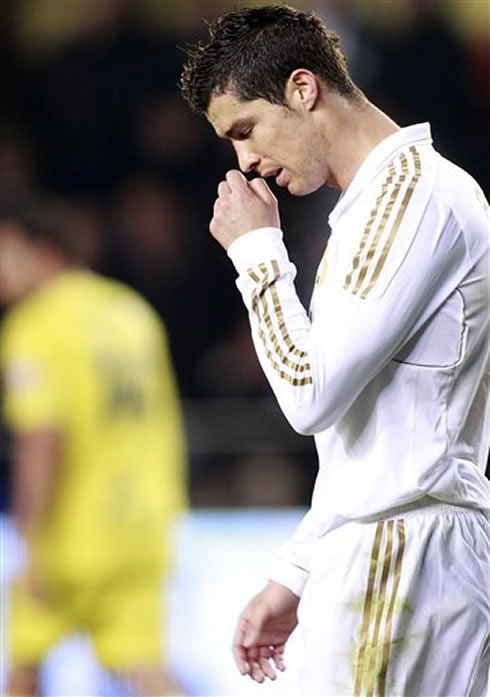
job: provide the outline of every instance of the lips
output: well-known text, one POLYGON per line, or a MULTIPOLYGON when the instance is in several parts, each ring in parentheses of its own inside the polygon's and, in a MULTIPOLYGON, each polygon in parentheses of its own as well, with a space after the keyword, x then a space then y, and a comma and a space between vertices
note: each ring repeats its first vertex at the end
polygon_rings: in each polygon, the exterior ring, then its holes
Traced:
POLYGON ((267 170, 262 173, 260 173, 260 176, 265 179, 267 178, 274 177, 280 173, 281 169, 282 168, 274 168, 276 169, 267 170))
POLYGON ((286 172, 283 168, 278 168, 268 170, 262 173, 261 175, 264 179, 267 178, 275 177, 275 181, 278 186, 283 187, 287 185, 288 181, 288 177, 286 172))
POLYGON ((276 183, 279 187, 283 187, 287 186, 288 182, 288 176, 286 170, 285 170, 281 168, 278 173, 276 177, 276 183))

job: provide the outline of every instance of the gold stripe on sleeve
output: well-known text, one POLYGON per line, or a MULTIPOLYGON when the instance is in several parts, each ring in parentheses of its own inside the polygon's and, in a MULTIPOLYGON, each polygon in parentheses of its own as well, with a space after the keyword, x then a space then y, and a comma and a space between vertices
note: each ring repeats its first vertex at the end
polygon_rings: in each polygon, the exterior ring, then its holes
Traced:
POLYGON ((266 355, 274 370, 278 373, 279 377, 285 380, 295 386, 301 386, 311 384, 313 382, 311 377, 304 377, 300 378, 294 377, 287 373, 282 369, 281 365, 276 362, 274 354, 267 347, 267 339, 265 334, 259 326, 258 332, 264 346, 266 355))
POLYGON ((387 225, 403 186, 409 174, 409 164, 405 153, 400 154, 401 171, 393 187, 391 188, 395 174, 395 163, 391 164, 388 175, 377 198, 363 233, 358 250, 353 260, 351 271, 347 274, 344 284, 344 289, 349 290, 355 295, 360 294, 361 298, 365 299, 377 282, 409 204, 414 190, 421 175, 421 167, 420 156, 415 146, 411 146, 409 150, 411 154, 414 166, 414 172, 403 197, 383 248, 370 277, 369 282, 365 285, 367 279, 372 269, 374 258, 386 231, 387 225), (361 264, 361 259, 372 233, 372 229, 379 212, 381 202, 390 189, 391 194, 384 208, 373 239, 366 254, 354 285, 354 277, 361 264))
POLYGON ((248 269, 247 273, 254 283, 259 284, 258 288, 255 288, 252 294, 252 309, 254 313, 258 315, 258 311, 257 306, 259 302, 266 290, 269 284, 269 279, 267 269, 262 263, 259 267, 262 273, 262 283, 259 278, 252 269, 248 269))
MULTIPOLYGON (((285 354, 280 345, 277 336, 274 331, 272 325, 272 319, 269 313, 269 310, 265 294, 262 298, 263 314, 263 318, 268 334, 269 340, 273 347, 275 352, 280 359, 282 364, 297 372, 303 372, 312 368, 308 362, 295 362, 289 359, 287 354, 285 354)), ((302 352, 302 357, 306 357, 306 353, 302 352)), ((289 340, 289 344, 293 347, 291 340, 289 340)))
MULTIPOLYGON (((421 175, 421 169, 420 156, 414 145, 409 148, 414 162, 415 169, 398 211, 397 215, 383 249, 370 280, 368 284, 362 292, 361 296, 364 300, 375 285, 384 266, 387 257, 400 226, 402 220, 406 212, 414 190, 421 175)), ((402 176, 404 180, 407 172, 406 157, 405 161, 402 165, 402 176)))
POLYGON ((270 291, 273 298, 274 310, 278 319, 278 322, 282 337, 290 352, 302 358, 306 357, 307 353, 305 351, 301 350, 294 345, 289 335, 284 318, 280 301, 275 282, 280 277, 280 270, 277 261, 272 261, 272 266, 274 273, 274 283, 270 285, 270 291))
POLYGON ((406 178, 408 171, 408 162, 403 152, 400 157, 402 170, 398 177, 397 181, 385 208, 369 250, 367 254, 362 268, 359 274, 356 286, 352 291, 355 296, 358 293, 367 274, 373 258, 378 247, 381 238, 384 232, 388 220, 401 189, 401 187, 406 178))
POLYGON ((280 275, 280 270, 277 261, 272 261, 273 275, 271 279, 266 264, 259 264, 259 269, 262 274, 262 282, 252 269, 247 270, 250 278, 261 285, 252 292, 252 309, 259 322, 258 333, 263 344, 266 355, 273 368, 281 378, 296 386, 312 384, 312 376, 299 377, 291 375, 282 369, 287 366, 295 373, 304 373, 311 370, 310 364, 306 361, 307 353, 297 348, 293 343, 287 331, 285 324, 281 305, 275 284, 280 275), (288 349, 288 353, 300 357, 297 362, 291 360, 281 347, 278 338, 273 329, 273 323, 266 297, 267 290, 271 293, 273 304, 273 311, 276 316, 281 333, 288 349), (267 335, 261 326, 261 322, 266 325, 267 335), (259 310, 259 302, 263 311, 261 318, 259 310), (269 348, 272 344, 273 351, 269 348))
POLYGON ((366 245, 373 225, 379 211, 379 207, 388 190, 389 186, 392 184, 395 173, 395 165, 392 163, 389 169, 389 173, 382 186, 381 192, 377 198, 374 206, 371 212, 370 217, 365 227, 358 251, 354 258, 351 270, 346 277, 344 284, 344 289, 349 290, 354 275, 360 264, 360 259, 366 245))
POLYGON ((274 268, 274 274, 273 279, 269 282, 269 272, 265 265, 261 265, 261 270, 264 276, 263 282, 261 286, 261 301, 263 312, 262 319, 266 326, 270 342, 283 364, 298 372, 304 372, 312 367, 304 360, 307 356, 306 352, 300 350, 295 347, 286 330, 279 299, 275 285, 276 281, 279 276, 279 267, 274 268), (266 290, 270 291, 273 298, 274 311, 277 317, 283 338, 290 354, 296 355, 304 361, 295 362, 289 359, 280 346, 279 340, 273 329, 273 323, 269 312, 269 308, 266 297, 266 290))

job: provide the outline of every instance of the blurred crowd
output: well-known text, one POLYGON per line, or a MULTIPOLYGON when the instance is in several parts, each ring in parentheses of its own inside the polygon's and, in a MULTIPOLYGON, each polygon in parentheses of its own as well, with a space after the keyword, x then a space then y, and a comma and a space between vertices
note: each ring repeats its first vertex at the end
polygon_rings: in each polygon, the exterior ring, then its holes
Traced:
MULTIPOLYGON (((0 77, 2 88, 0 119, 0 206, 27 189, 54 191, 71 202, 82 217, 91 267, 136 287, 158 311, 167 326, 180 389, 184 400, 262 397, 270 395, 250 342, 247 318, 234 284, 234 272, 219 246, 207 234, 217 185, 224 172, 235 164, 230 146, 217 140, 205 120, 192 115, 179 95, 178 84, 185 46, 206 34, 206 24, 225 10, 249 3, 205 0, 1 0, 0 5, 0 77)), ((490 119, 490 46, 487 10, 481 0, 300 0, 291 4, 318 12, 341 35, 353 78, 371 99, 402 125, 429 120, 438 149, 473 174, 488 194, 490 178, 485 150, 490 119)), ((293 258, 303 270, 297 281, 300 295, 307 304, 314 273, 328 235, 327 217, 338 195, 324 190, 297 201, 278 191, 286 237, 293 258)), ((208 501, 224 496, 224 502, 240 503, 240 496, 223 487, 226 452, 215 455, 205 452, 193 472, 201 490, 212 489, 214 480, 221 482, 220 494, 210 493, 208 501)), ((299 501, 283 491, 283 503, 306 502, 309 479, 293 473, 290 491, 300 491, 299 501)), ((261 465, 260 455, 248 464, 247 474, 275 470, 261 465)), ((246 499, 248 489, 235 481, 235 486, 246 499)), ((307 447, 298 462, 312 457, 307 447)), ((295 472, 290 461, 282 470, 295 472)))

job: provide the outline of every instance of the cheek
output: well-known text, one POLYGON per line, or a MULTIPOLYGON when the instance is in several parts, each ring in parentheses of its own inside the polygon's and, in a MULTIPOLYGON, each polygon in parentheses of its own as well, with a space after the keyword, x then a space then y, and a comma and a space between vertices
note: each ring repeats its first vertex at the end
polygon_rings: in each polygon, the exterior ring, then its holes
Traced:
POLYGON ((308 177, 312 184, 316 184, 316 188, 326 182, 328 171, 328 164, 319 154, 318 150, 312 150, 305 155, 305 162, 306 170, 308 173, 308 177))
POLYGON ((292 166, 298 170, 298 173, 307 176, 318 170, 319 159, 318 154, 318 150, 316 146, 312 141, 311 134, 303 133, 301 127, 298 127, 297 131, 288 132, 282 141, 286 146, 292 166))
POLYGON ((305 157, 302 162, 297 175, 297 181, 295 182, 295 177, 293 176, 292 186, 296 185, 297 195, 305 195, 313 193, 323 186, 326 182, 325 163, 319 161, 312 157, 309 158, 305 157))

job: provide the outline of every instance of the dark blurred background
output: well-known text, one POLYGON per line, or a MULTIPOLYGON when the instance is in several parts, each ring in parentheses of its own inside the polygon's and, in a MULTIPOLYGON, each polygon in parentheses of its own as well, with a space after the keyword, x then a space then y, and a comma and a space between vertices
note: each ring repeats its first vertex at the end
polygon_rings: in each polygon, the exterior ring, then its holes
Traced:
MULTIPOLYGON (((191 500, 195 507, 306 505, 317 468, 312 442, 291 432, 271 396, 253 352, 246 314, 234 284, 235 274, 223 251, 207 234, 217 185, 226 170, 235 165, 231 147, 217 140, 206 121, 191 114, 179 95, 178 82, 186 45, 206 35, 206 22, 235 7, 270 3, 215 0, 0 0, 0 204, 30 188, 55 191, 76 206, 83 219, 94 269, 124 281, 139 290, 159 312, 167 326, 185 412, 191 459, 191 500)), ((386 110, 401 125, 430 120, 436 147, 475 176, 489 195, 488 128, 490 121, 490 51, 488 5, 482 0, 328 0, 291 3, 301 9, 314 9, 341 36, 353 79, 379 107, 386 110)), ((339 194, 326 189, 297 200, 278 190, 287 245, 300 270, 296 287, 307 305, 316 269, 328 236, 327 217, 339 194)), ((5 508, 8 498, 8 435, 0 425, 0 501, 5 508)))

